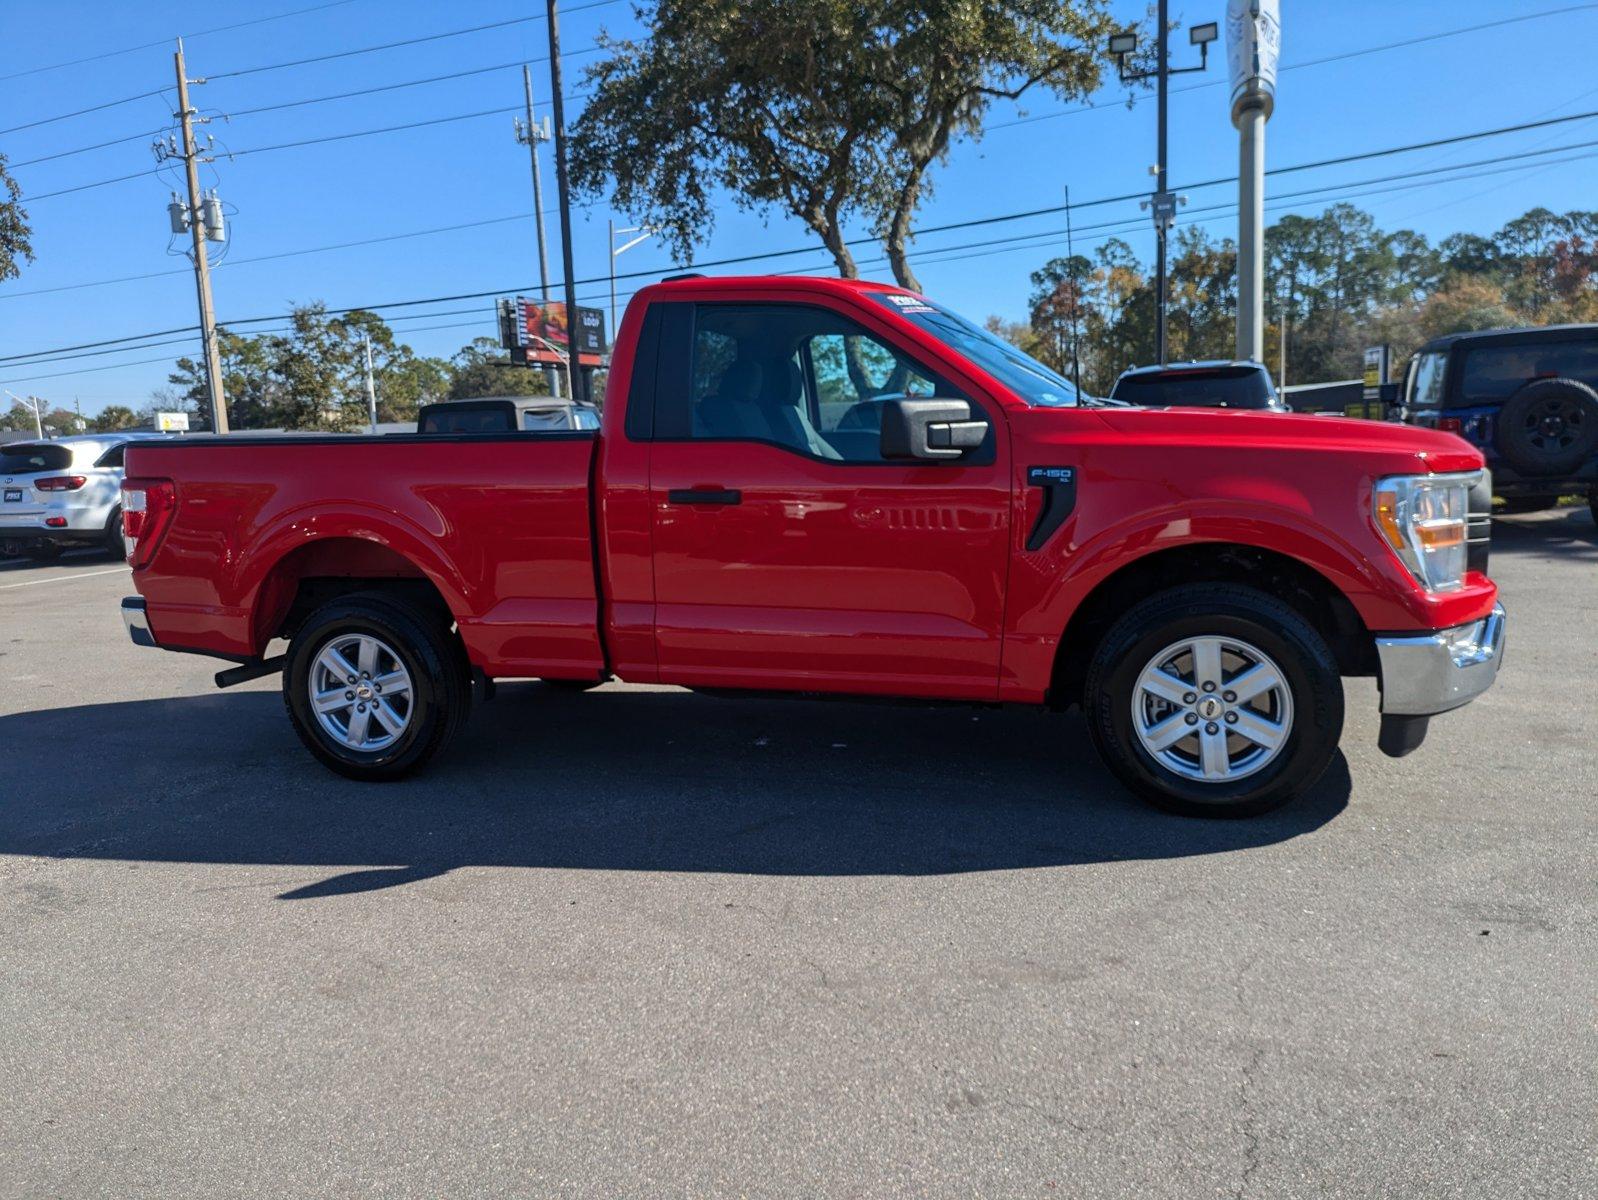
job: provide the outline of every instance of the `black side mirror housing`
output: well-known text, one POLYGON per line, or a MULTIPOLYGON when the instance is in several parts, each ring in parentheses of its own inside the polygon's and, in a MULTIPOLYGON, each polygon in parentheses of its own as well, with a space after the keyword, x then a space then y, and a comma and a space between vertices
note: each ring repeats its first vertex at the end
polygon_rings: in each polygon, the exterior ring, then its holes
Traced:
POLYGON ((919 460, 944 461, 962 458, 966 452, 980 447, 987 435, 987 421, 972 418, 970 405, 966 400, 933 398, 884 400, 881 405, 880 453, 885 460, 919 460))

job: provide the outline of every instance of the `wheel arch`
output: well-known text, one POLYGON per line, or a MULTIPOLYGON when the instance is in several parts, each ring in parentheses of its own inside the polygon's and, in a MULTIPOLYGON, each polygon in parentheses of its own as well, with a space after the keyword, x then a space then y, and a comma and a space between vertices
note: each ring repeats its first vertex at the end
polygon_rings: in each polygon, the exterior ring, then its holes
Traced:
POLYGON ((1369 630, 1348 597, 1332 581, 1314 567, 1281 552, 1242 542, 1217 541, 1189 543, 1151 552, 1120 566, 1098 582, 1072 611, 1057 646, 1051 674, 1049 701, 1055 708, 1080 704, 1092 651, 1117 618, 1139 599, 1185 584, 1227 581, 1252 586, 1289 604, 1323 636, 1335 655, 1341 675, 1375 675, 1376 667, 1374 644, 1369 630))
POLYGON ((291 637, 308 615, 318 607, 340 597, 357 593, 384 592, 405 600, 414 607, 437 614, 448 624, 455 619, 454 609, 436 574, 390 544, 361 536, 335 535, 315 539, 286 549, 269 565, 257 589, 252 616, 252 637, 258 652, 272 637, 291 637))

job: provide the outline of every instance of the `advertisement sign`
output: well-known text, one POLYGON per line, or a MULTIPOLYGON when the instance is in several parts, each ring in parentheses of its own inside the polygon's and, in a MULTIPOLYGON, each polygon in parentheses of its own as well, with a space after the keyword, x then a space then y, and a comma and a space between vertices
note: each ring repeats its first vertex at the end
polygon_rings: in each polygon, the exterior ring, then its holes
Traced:
POLYGON ((1280 44, 1279 0, 1228 0, 1226 19, 1228 58, 1233 119, 1250 100, 1262 104, 1268 117, 1273 109, 1280 44))
POLYGON ((166 433, 179 432, 187 432, 189 428, 189 415, 184 412, 155 412, 154 417, 157 431, 166 433))
MULTIPOLYGON (((553 302, 545 304, 519 297, 514 302, 502 301, 500 305, 502 343, 515 352, 518 361, 542 364, 559 364, 563 362, 573 341, 565 303, 553 302)), ((607 349, 603 310, 578 306, 575 339, 578 366, 600 366, 607 349)))

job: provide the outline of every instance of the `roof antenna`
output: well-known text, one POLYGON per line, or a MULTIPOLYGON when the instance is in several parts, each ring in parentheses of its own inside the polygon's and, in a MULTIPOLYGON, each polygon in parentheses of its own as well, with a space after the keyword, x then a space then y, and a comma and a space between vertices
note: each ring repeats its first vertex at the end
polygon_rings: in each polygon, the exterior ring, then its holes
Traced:
POLYGON ((1071 304, 1070 311, 1072 370, 1072 383, 1079 401, 1081 396, 1078 325, 1078 297, 1079 285, 1074 266, 1074 244, 1072 228, 1072 207, 1070 199, 1069 184, 1065 188, 1065 206, 1067 230, 1067 251, 1068 277, 1071 281, 1071 304))

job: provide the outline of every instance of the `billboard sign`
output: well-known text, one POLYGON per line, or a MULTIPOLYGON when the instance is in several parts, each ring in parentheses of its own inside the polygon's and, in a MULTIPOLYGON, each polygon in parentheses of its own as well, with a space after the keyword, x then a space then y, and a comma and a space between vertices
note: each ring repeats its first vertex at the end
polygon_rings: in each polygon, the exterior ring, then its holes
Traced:
MULTIPOLYGON (((558 302, 541 303, 518 296, 513 302, 501 301, 501 342, 516 353, 518 361, 542 364, 559 364, 564 362, 572 341, 565 303, 558 302)), ((579 306, 577 310, 576 344, 577 362, 579 366, 601 366, 607 349, 603 310, 579 306)))
POLYGON ((160 432, 168 433, 175 432, 187 432, 189 428, 189 415, 185 412, 168 412, 164 411, 154 413, 156 429, 160 432))

